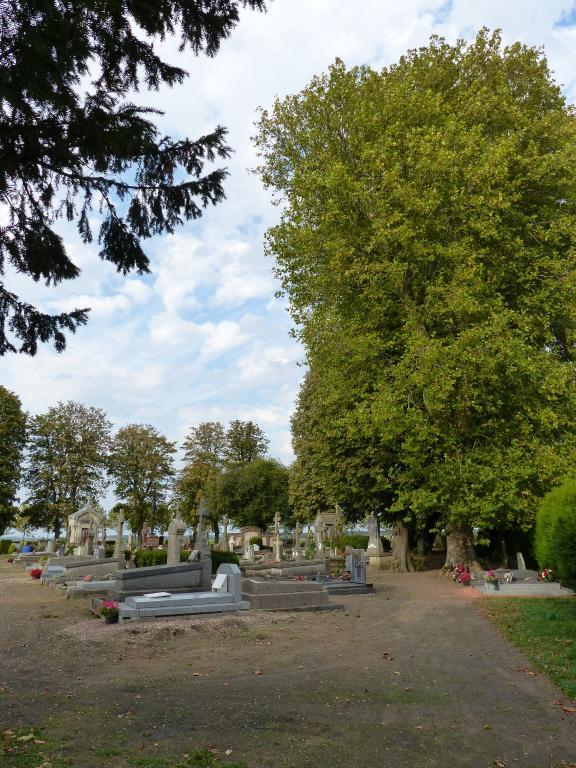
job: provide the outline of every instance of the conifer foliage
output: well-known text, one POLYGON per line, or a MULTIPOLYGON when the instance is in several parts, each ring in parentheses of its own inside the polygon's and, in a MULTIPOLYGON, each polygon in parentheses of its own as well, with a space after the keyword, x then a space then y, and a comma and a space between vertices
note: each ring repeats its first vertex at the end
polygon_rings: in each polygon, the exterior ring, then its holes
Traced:
MULTIPOLYGON (((127 95, 142 86, 152 89, 183 82, 187 72, 160 59, 153 44, 175 34, 180 36, 181 49, 189 46, 195 54, 215 55, 238 21, 240 7, 265 10, 263 0, 0 0, 0 204, 8 213, 7 223, 0 226, 0 276, 10 268, 49 285, 77 277, 80 271, 71 259, 57 229, 58 219, 74 222, 84 244, 98 240, 101 258, 114 264, 119 273, 149 272, 149 263, 140 241, 155 235, 171 232, 184 221, 201 217, 202 209, 223 199, 225 168, 207 169, 206 165, 230 156, 223 126, 195 140, 161 137, 153 121, 157 110, 138 106, 127 99, 127 95), (94 234, 91 222, 95 213, 102 216, 99 232, 94 234)), ((87 308, 50 316, 22 300, 0 281, 0 354, 19 351, 34 356, 39 342, 52 341, 59 352, 66 347, 66 334, 87 322, 87 308)))

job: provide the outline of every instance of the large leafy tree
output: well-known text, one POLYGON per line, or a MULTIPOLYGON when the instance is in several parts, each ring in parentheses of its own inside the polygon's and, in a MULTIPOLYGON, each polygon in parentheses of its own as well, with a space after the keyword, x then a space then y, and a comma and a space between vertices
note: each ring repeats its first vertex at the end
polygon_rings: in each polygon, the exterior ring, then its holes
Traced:
POLYGON ((132 531, 138 535, 141 531, 145 521, 152 529, 165 527, 167 516, 166 501, 171 488, 174 471, 174 455, 176 451, 175 443, 171 442, 154 427, 150 425, 131 424, 119 430, 113 440, 109 460, 109 470, 114 486, 114 491, 117 497, 124 506, 126 519, 132 531))
POLYGON ((264 532, 271 524, 277 511, 285 524, 291 523, 288 505, 288 469, 273 459, 256 458, 252 461, 229 469, 221 478, 220 487, 220 509, 227 514, 237 526, 256 526, 264 532))
POLYGON ((98 499, 105 491, 108 483, 106 475, 107 456, 110 444, 111 424, 103 410, 70 401, 50 408, 46 413, 33 417, 30 421, 28 451, 24 482, 28 492, 27 501, 27 512, 33 524, 54 530, 55 536, 58 537, 70 514, 78 511, 83 504, 98 499))
POLYGON ((26 414, 22 411, 20 399, 16 395, 0 385, 0 444, 2 448, 0 456, 0 533, 4 533, 5 529, 10 525, 17 511, 16 502, 20 481, 22 456, 26 441, 26 414))
POLYGON ((219 524, 220 514, 218 502, 218 481, 224 466, 226 441, 224 426, 218 422, 203 422, 191 428, 183 444, 184 454, 184 465, 177 478, 176 491, 183 519, 191 525, 196 525, 198 508, 202 497, 206 501, 208 516, 207 522, 212 526, 217 541, 219 537, 219 524))
MULTIPOLYGON (((206 164, 229 156, 225 129, 220 126, 198 139, 174 139, 160 135, 152 119, 157 110, 137 106, 127 97, 142 86, 152 89, 183 82, 187 72, 162 60, 153 45, 169 36, 180 35, 181 47, 213 57, 237 23, 241 6, 264 10, 264 0, 102 0, 46 0, 42 2, 3 0, 0 6, 0 204, 7 210, 8 222, 0 228, 0 276, 8 266, 48 285, 76 277, 80 271, 71 259, 57 226, 59 218, 75 223, 83 243, 92 242, 94 212, 103 214, 98 236, 101 258, 114 264, 119 272, 149 272, 149 263, 139 241, 172 230, 184 221, 199 217, 204 207, 222 200, 225 169, 206 169, 206 164)), ((86 308, 51 316, 26 303, 0 282, 0 354, 16 350, 35 355, 38 342, 53 340, 58 352, 65 348, 65 331, 73 331, 87 320, 86 308)))
POLYGON ((252 421, 233 420, 230 424, 226 432, 224 453, 225 461, 228 466, 235 466, 245 464, 253 461, 257 458, 265 455, 268 449, 269 441, 260 427, 252 421))
POLYGON ((409 52, 395 65, 378 73, 364 67, 347 70, 339 61, 301 93, 276 103, 271 113, 263 112, 256 141, 261 155, 263 181, 284 204, 281 221, 266 236, 314 375, 323 383, 317 390, 326 420, 321 431, 335 448, 353 437, 368 475, 363 485, 351 465, 350 482, 365 499, 379 490, 390 496, 386 513, 423 528, 432 519, 450 532, 447 564, 475 559, 470 544, 471 528, 532 527, 538 498, 573 465, 576 427, 574 348, 576 325, 576 125, 574 113, 553 81, 541 51, 516 44, 503 49, 499 34, 482 31, 471 45, 433 38, 428 47, 409 52))

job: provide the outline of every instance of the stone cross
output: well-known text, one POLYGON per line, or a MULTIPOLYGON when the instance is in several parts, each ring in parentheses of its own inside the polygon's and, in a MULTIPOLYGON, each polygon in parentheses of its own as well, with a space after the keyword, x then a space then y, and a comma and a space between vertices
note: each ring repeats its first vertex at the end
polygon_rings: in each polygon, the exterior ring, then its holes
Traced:
POLYGON ((379 520, 373 512, 369 516, 367 522, 369 536, 369 540, 366 553, 369 557, 378 557, 384 555, 384 550, 379 533, 379 520))
POLYGON ((114 551, 114 557, 117 558, 121 557, 124 549, 123 538, 124 516, 123 512, 119 512, 117 519, 116 526, 116 539, 114 551))
POLYGON ((197 534, 196 539, 196 547, 199 552, 199 559, 202 560, 211 558, 211 552, 207 537, 204 521, 204 518, 207 512, 207 507, 204 498, 202 498, 199 505, 198 514, 197 534))
POLYGON ((300 559, 301 555, 301 538, 300 540, 301 532, 301 528, 298 522, 295 527, 294 534, 294 548, 293 555, 295 559, 300 559))
POLYGON ((223 532, 220 544, 219 549, 223 551, 228 551, 229 548, 228 543, 228 525, 230 521, 226 514, 223 519, 223 532))
POLYGON ((277 511, 274 517, 275 529, 274 527, 275 533, 273 549, 273 557, 274 561, 281 561, 282 557, 282 543, 280 537, 280 532, 279 528, 280 524, 280 515, 277 511))
POLYGON ((168 539, 167 562, 168 565, 176 565, 180 563, 180 557, 181 541, 186 529, 186 525, 184 521, 176 517, 170 521, 168 528, 168 539))

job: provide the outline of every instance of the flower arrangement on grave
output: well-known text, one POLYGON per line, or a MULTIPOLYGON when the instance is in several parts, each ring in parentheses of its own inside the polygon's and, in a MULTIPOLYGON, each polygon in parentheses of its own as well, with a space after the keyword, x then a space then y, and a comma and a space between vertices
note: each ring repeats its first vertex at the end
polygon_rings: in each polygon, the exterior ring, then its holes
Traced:
POLYGON ((83 576, 83 582, 89 582, 93 580, 93 576, 88 574, 83 576))
POLYGON ((102 602, 99 607, 99 611, 100 615, 104 618, 106 623, 115 623, 118 621, 119 613, 119 603, 115 601, 111 600, 107 600, 102 602))
POLYGON ((453 580, 466 586, 470 586, 471 580, 471 576, 470 572, 466 566, 462 564, 455 566, 452 576, 453 580))
POLYGON ((488 570, 484 576, 484 580, 486 584, 491 584, 495 585, 499 584, 499 578, 497 574, 492 570, 488 570))
POLYGON ((549 582, 553 581, 553 572, 549 569, 545 569, 540 573, 539 574, 539 579, 545 582, 549 582))
POLYGON ((341 576, 342 581, 350 581, 351 579, 351 572, 347 569, 342 569, 340 576, 341 576))
POLYGON ((42 574, 42 570, 39 568, 34 568, 29 571, 30 576, 34 579, 40 579, 40 578, 42 574))

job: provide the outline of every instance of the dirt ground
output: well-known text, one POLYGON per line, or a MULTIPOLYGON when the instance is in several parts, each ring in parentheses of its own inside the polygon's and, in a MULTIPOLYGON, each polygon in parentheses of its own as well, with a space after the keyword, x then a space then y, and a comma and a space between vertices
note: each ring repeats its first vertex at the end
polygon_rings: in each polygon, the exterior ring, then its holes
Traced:
POLYGON ((543 676, 530 674, 529 664, 480 613, 478 594, 432 572, 403 575, 370 574, 378 590, 376 595, 341 598, 344 611, 309 613, 251 613, 109 626, 88 615, 88 600, 66 601, 60 592, 32 581, 20 568, 2 561, 0 565, 0 723, 1 727, 43 726, 52 743, 60 743, 76 768, 124 766, 126 754, 181 755, 207 746, 255 768, 480 768, 498 765, 522 768, 548 768, 552 756, 557 760, 576 761, 576 716, 561 711, 562 694, 543 676))

